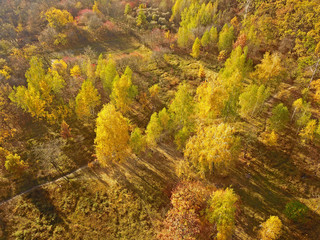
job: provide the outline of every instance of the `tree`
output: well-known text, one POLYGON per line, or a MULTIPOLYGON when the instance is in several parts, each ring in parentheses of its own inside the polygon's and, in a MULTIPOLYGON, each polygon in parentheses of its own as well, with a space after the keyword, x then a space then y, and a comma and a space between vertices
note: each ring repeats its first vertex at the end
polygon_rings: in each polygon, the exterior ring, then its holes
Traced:
POLYGON ((130 146, 133 151, 135 154, 139 154, 140 152, 145 150, 146 144, 146 140, 144 136, 142 134, 142 130, 141 132, 140 128, 135 128, 133 132, 131 133, 130 140, 130 146))
POLYGON ((309 103, 305 101, 301 98, 299 98, 292 104, 294 111, 292 117, 293 118, 295 118, 296 123, 300 129, 301 126, 302 127, 306 126, 309 121, 311 117, 310 107, 310 103, 309 103))
POLYGON ((276 53, 272 54, 271 56, 269 52, 266 52, 260 64, 257 65, 256 68, 255 72, 253 73, 253 77, 257 78, 260 82, 260 83, 264 84, 268 86, 275 86, 278 84, 282 77, 284 72, 284 68, 282 66, 280 56, 276 53))
POLYGON ((201 43, 202 47, 206 48, 210 43, 210 34, 208 30, 206 30, 201 39, 201 43))
POLYGON ((185 159, 191 163, 198 172, 203 176, 209 171, 213 172, 213 169, 219 173, 226 174, 237 158, 239 153, 239 139, 233 135, 235 130, 227 124, 222 123, 218 125, 212 125, 207 127, 203 127, 199 126, 196 135, 190 138, 187 143, 184 153, 185 159))
POLYGON ((158 116, 158 115, 156 112, 152 114, 149 122, 146 129, 146 140, 148 144, 148 145, 155 146, 156 146, 157 143, 161 135, 163 129, 160 123, 158 116))
POLYGON ((199 39, 200 38, 196 38, 193 45, 192 50, 191 56, 195 58, 198 58, 200 54, 200 50, 201 42, 199 39))
POLYGON ((109 162, 114 161, 121 161, 125 159, 129 154, 129 142, 128 121, 120 112, 116 110, 115 106, 111 103, 104 105, 103 109, 99 113, 96 122, 96 134, 95 143, 97 160, 99 161, 102 166, 106 166, 109 162))
POLYGON ((289 121, 290 120, 289 113, 289 112, 286 106, 285 107, 283 103, 281 103, 272 109, 272 115, 269 119, 271 129, 278 130, 276 131, 281 131, 286 125, 289 121))
POLYGON ((172 208, 168 212, 162 226, 161 230, 158 234, 158 239, 164 240, 173 239, 182 240, 184 239, 189 240, 202 239, 201 235, 202 236, 208 236, 209 232, 206 232, 205 224, 201 220, 200 213, 204 208, 206 204, 206 199, 208 198, 209 192, 200 182, 182 182, 174 189, 171 196, 171 200, 172 208))
POLYGON ((173 100, 169 107, 169 111, 171 115, 173 121, 173 125, 176 130, 175 141, 178 147, 179 148, 183 148, 191 132, 193 132, 194 124, 194 108, 193 97, 189 92, 190 86, 185 83, 180 84, 173 100))
POLYGON ((308 207, 304 204, 296 200, 292 200, 294 201, 291 201, 286 204, 284 212, 287 217, 291 220, 295 221, 296 222, 303 221, 306 216, 308 212, 308 207))
POLYGON ((121 78, 117 79, 114 81, 111 95, 111 99, 114 104, 123 114, 127 112, 131 103, 133 99, 136 95, 137 93, 137 89, 135 85, 133 85, 131 80, 132 76, 132 70, 128 67, 127 67, 124 73, 121 77, 121 78))
POLYGON ((160 124, 163 129, 164 130, 168 129, 170 121, 170 117, 169 113, 168 113, 166 108, 164 108, 159 112, 158 116, 160 124))
POLYGON ((79 65, 76 65, 70 69, 70 75, 73 77, 77 77, 81 76, 81 70, 79 65))
POLYGON ((125 6, 124 14, 127 15, 131 13, 132 9, 129 3, 128 2, 125 6))
POLYGON ((258 113, 259 113, 262 106, 266 100, 270 95, 269 88, 265 88, 264 84, 258 87, 257 85, 253 84, 254 85, 249 85, 239 97, 240 113, 241 116, 245 117, 249 116, 253 116, 258 113))
POLYGON ((62 10, 54 8, 51 8, 47 11, 46 11, 45 15, 50 27, 52 27, 58 30, 60 30, 66 26, 69 23, 73 22, 73 18, 71 14, 66 10, 62 10))
POLYGON ((5 166, 6 170, 11 173, 16 173, 16 174, 20 173, 29 166, 23 161, 19 155, 10 153, 6 156, 5 166))
POLYGON ((84 81, 78 94, 76 98, 76 102, 75 111, 78 118, 82 120, 87 121, 92 117, 93 117, 95 113, 96 107, 100 105, 100 96, 97 89, 95 88, 90 80, 85 80, 87 81, 84 81))
POLYGON ((277 144, 278 139, 278 135, 276 134, 274 130, 272 130, 271 133, 265 132, 261 134, 262 140, 267 146, 276 146, 277 144))
POLYGON ((139 7, 138 12, 139 10, 137 18, 136 23, 138 27, 145 25, 147 23, 147 19, 143 8, 143 4, 142 3, 139 7))
POLYGON ((305 127, 301 130, 299 134, 304 142, 308 142, 313 141, 315 132, 317 127, 317 121, 314 119, 313 119, 309 121, 305 127))
POLYGON ((216 27, 211 27, 209 34, 210 34, 210 42, 214 47, 218 42, 218 32, 216 27))
POLYGON ((282 228, 282 223, 278 216, 270 216, 270 218, 265 222, 261 224, 261 228, 262 227, 259 233, 262 240, 275 240, 279 238, 281 234, 282 228))
POLYGON ((220 33, 219 34, 219 40, 218 45, 219 51, 223 51, 224 50, 228 52, 230 52, 232 48, 232 44, 234 39, 234 30, 233 26, 229 27, 228 24, 225 24, 222 29, 220 33))
POLYGON ((206 216, 210 223, 214 223, 217 227, 218 232, 216 238, 218 240, 222 240, 231 239, 234 228, 235 221, 236 203, 238 201, 238 197, 231 188, 228 188, 224 190, 218 190, 213 192, 208 202, 208 207, 206 210, 206 216))
POLYGON ((106 65, 104 64, 102 65, 101 70, 99 75, 102 82, 104 88, 109 94, 111 93, 114 80, 118 75, 116 68, 116 63, 110 55, 106 65))
POLYGON ((224 106, 225 99, 227 94, 225 90, 216 80, 210 79, 209 80, 209 81, 201 83, 197 89, 196 94, 197 103, 196 104, 196 108, 198 117, 203 120, 213 119, 220 115, 224 106))
POLYGON ((68 139, 72 137, 71 132, 71 130, 68 124, 63 120, 61 124, 60 136, 64 139, 68 139))

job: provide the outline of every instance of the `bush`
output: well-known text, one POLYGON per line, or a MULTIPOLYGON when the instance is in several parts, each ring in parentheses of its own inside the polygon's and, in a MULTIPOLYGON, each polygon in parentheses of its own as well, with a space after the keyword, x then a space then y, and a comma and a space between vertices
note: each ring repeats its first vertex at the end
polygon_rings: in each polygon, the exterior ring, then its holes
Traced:
POLYGON ((285 210, 284 212, 287 217, 291 220, 296 221, 300 221, 304 219, 308 212, 308 210, 307 206, 302 203, 298 201, 294 200, 286 204, 285 210))

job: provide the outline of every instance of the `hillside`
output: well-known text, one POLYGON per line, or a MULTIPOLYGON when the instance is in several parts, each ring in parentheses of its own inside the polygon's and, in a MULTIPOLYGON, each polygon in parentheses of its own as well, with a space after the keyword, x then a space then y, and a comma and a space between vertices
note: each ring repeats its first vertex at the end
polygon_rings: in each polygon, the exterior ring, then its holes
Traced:
POLYGON ((317 240, 320 234, 320 108, 320 8, 316 0, 267 1, 195 0, 179 0, 125 1, 105 0, 53 1, 5 0, 0 11, 0 119, 1 126, 0 149, 0 239, 195 239, 199 240, 256 239, 304 239, 317 240))

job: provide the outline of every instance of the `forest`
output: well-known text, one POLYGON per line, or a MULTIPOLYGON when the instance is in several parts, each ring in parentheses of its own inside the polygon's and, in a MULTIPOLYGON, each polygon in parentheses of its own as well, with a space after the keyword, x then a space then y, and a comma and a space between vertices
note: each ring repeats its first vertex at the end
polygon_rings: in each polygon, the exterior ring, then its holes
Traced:
POLYGON ((30 0, 2 0, 0 11, 0 240, 60 240, 64 239, 179 240, 319 240, 320 231, 320 0, 30 0))

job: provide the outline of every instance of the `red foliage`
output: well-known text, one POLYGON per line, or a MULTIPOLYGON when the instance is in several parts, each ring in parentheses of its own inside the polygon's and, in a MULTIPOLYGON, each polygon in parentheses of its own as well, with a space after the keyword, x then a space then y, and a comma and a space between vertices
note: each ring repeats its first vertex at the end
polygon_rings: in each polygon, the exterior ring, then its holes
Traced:
POLYGON ((239 46, 241 46, 243 48, 245 47, 247 42, 247 38, 245 34, 240 34, 242 35, 239 35, 236 41, 233 45, 233 48, 235 48, 239 46))
POLYGON ((61 126, 61 130, 60 134, 63 139, 67 139, 72 137, 71 132, 71 130, 68 124, 64 121, 62 121, 61 126))

